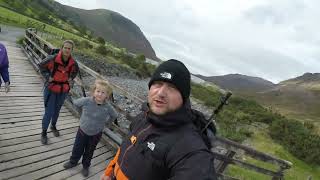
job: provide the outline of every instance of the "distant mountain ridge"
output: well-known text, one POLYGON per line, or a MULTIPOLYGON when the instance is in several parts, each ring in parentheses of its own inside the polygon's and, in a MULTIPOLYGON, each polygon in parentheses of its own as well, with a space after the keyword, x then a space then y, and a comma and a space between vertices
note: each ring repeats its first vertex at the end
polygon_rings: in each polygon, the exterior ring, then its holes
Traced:
POLYGON ((319 128, 320 126, 320 73, 305 73, 303 75, 274 84, 271 82, 260 78, 237 74, 232 74, 221 76, 213 76, 209 77, 198 75, 197 76, 204 80, 211 82, 221 87, 221 88, 231 90, 237 95, 255 100, 267 107, 271 107, 275 110, 289 117, 303 121, 307 121, 314 122, 319 128))
POLYGON ((301 76, 299 76, 295 78, 289 79, 281 82, 278 84, 303 84, 316 83, 320 83, 320 73, 306 73, 301 76))
POLYGON ((262 78, 238 74, 227 74, 229 75, 217 76, 208 76, 210 77, 199 75, 195 75, 202 79, 206 81, 211 82, 221 87, 221 88, 230 90, 235 91, 242 91, 257 92, 262 91, 276 87, 275 86, 275 84, 269 81, 262 78))

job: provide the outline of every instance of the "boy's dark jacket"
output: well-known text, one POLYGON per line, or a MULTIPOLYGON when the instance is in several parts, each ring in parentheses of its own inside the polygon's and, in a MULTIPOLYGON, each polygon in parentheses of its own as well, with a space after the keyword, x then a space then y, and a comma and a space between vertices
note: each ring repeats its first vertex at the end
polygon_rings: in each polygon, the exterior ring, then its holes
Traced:
POLYGON ((176 111, 162 116, 157 116, 147 110, 136 117, 134 122, 130 125, 130 132, 123 142, 115 157, 105 171, 105 175, 110 176, 115 176, 119 180, 125 179, 142 180, 183 180, 187 179, 208 180, 216 179, 213 163, 213 157, 199 134, 198 130, 192 122, 193 115, 188 107, 183 106, 176 111))

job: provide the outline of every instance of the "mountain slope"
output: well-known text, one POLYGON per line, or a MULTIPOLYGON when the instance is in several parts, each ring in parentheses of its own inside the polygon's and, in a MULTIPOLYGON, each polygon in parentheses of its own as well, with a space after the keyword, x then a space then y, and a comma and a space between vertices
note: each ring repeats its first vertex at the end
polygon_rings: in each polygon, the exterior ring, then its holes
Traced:
POLYGON ((125 48, 130 52, 143 54, 147 57, 158 61, 158 59, 150 43, 146 38, 140 28, 130 20, 115 12, 103 9, 89 10, 85 10, 63 5, 52 0, 0 0, 0 4, 20 13, 40 20, 71 32, 84 34, 83 35, 94 33, 93 35, 102 37, 107 41, 116 46, 121 48, 125 48))
POLYGON ((247 97, 253 98, 266 106, 271 107, 285 115, 291 118, 296 119, 302 121, 309 121, 313 122, 317 125, 320 131, 320 83, 320 73, 305 73, 304 75, 291 79, 281 82, 272 89, 263 92, 257 93, 246 93, 247 97))
POLYGON ((254 99, 265 106, 290 118, 305 121, 313 122, 318 127, 318 131, 320 134, 320 73, 306 73, 301 76, 281 82, 278 85, 261 78, 253 77, 237 74, 231 74, 223 76, 216 76, 208 77, 197 75, 199 77, 207 81, 213 82, 222 88, 230 90, 240 96, 250 99, 254 99))
POLYGON ((63 5, 62 6, 63 8, 59 11, 67 12, 66 16, 72 21, 76 24, 80 26, 85 26, 93 32, 97 36, 101 36, 107 41, 119 47, 123 47, 134 53, 143 53, 147 57, 154 59, 158 59, 150 43, 146 38, 142 32, 139 27, 130 20, 115 12, 103 9, 89 10, 85 10, 63 5))

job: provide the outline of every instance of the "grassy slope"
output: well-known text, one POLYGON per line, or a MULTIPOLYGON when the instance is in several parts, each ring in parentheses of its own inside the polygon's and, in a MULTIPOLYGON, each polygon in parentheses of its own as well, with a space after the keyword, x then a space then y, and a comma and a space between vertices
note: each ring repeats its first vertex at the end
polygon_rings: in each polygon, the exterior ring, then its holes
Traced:
POLYGON ((63 29, 73 33, 80 34, 82 34, 77 30, 76 30, 74 26, 62 19, 61 19, 55 14, 44 4, 37 1, 32 0, 16 1, 10 1, 10 3, 9 3, 4 0, 0 0, 0 5, 7 7, 10 7, 14 9, 19 9, 19 11, 18 12, 28 16, 35 19, 46 22, 50 22, 54 24, 55 24, 56 27, 63 27, 63 29), (38 10, 41 9, 40 11, 38 10))
POLYGON ((37 20, 23 15, 10 10, 6 8, 0 7, 0 22, 21 27, 26 27, 28 26, 28 22, 32 22, 33 25, 36 25, 40 27, 44 24, 46 25, 45 30, 46 31, 55 35, 62 36, 66 39, 68 39, 73 38, 71 39, 85 40, 85 39, 79 36, 66 31, 60 29, 50 25, 37 20))
MULTIPOLYGON (((258 151, 273 155, 276 157, 287 160, 293 163, 293 167, 288 171, 286 171, 285 178, 288 179, 306 179, 311 174, 316 180, 319 176, 319 172, 320 166, 313 166, 306 163, 296 158, 280 145, 272 140, 268 133, 267 127, 257 126, 262 128, 258 129, 254 128, 250 124, 247 129, 254 133, 250 139, 245 141, 245 142, 249 141, 253 148, 257 149, 258 151)), ((229 175, 238 177, 242 179, 270 179, 270 177, 251 171, 239 168, 240 167, 230 166, 228 173, 229 175)), ((207 101, 209 97, 213 99, 218 99, 219 94, 216 89, 212 88, 212 93, 210 94, 199 87, 192 87, 194 98, 199 98, 203 100, 206 104, 210 105, 211 103, 207 101)), ((233 114, 237 114, 239 113, 236 109, 240 108, 241 104, 234 105, 235 96, 233 96, 230 101, 230 105, 226 107, 224 111, 221 112, 221 115, 229 111, 233 114)), ((245 156, 246 160, 255 164, 264 168, 276 170, 274 166, 272 165, 261 162, 258 162, 249 158, 245 156)), ((241 105, 251 109, 255 108, 254 102, 248 101, 246 105, 241 105)), ((220 126, 223 119, 220 118, 216 120, 220 126)), ((232 124, 236 123, 241 119, 235 119, 237 120, 227 123, 232 124)), ((221 128, 219 132, 220 136, 223 131, 221 128)), ((233 117, 230 118, 237 118, 237 116, 233 117)), ((241 125, 237 125, 238 127, 241 125)))
POLYGON ((319 100, 320 96, 320 92, 319 88, 320 84, 307 86, 298 86, 290 84, 286 87, 282 87, 277 91, 271 91, 263 93, 239 93, 239 95, 253 99, 257 101, 266 107, 272 106, 273 110, 278 112, 282 114, 291 119, 295 119, 302 122, 312 122, 316 127, 316 132, 320 135, 320 102, 319 100))
MULTIPOLYGON (((265 152, 279 158, 287 160, 293 163, 293 167, 285 172, 285 179, 295 179, 299 180, 303 179, 307 179, 307 177, 311 176, 315 179, 320 179, 320 166, 313 166, 302 161, 298 159, 293 156, 286 150, 280 145, 274 142, 266 132, 260 129, 255 131, 255 133, 250 142, 254 148, 260 151, 265 152)), ((270 178, 269 176, 265 176, 260 174, 233 166, 228 167, 228 175, 234 176, 239 178, 248 180, 249 179, 256 180, 254 179, 265 180, 263 179, 269 180, 270 178)), ((262 163, 257 163, 257 165, 265 167, 262 163)), ((248 158, 249 163, 254 161, 248 158)))

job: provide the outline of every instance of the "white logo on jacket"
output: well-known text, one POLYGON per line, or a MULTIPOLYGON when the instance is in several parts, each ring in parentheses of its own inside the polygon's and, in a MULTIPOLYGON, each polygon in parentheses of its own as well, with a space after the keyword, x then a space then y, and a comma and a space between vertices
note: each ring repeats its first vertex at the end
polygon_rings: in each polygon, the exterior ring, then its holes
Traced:
POLYGON ((149 143, 151 142, 147 142, 147 147, 153 151, 155 147, 155 144, 153 142, 149 143))
POLYGON ((162 72, 164 73, 160 73, 160 75, 162 78, 169 79, 171 80, 172 76, 171 74, 167 72, 162 72))

